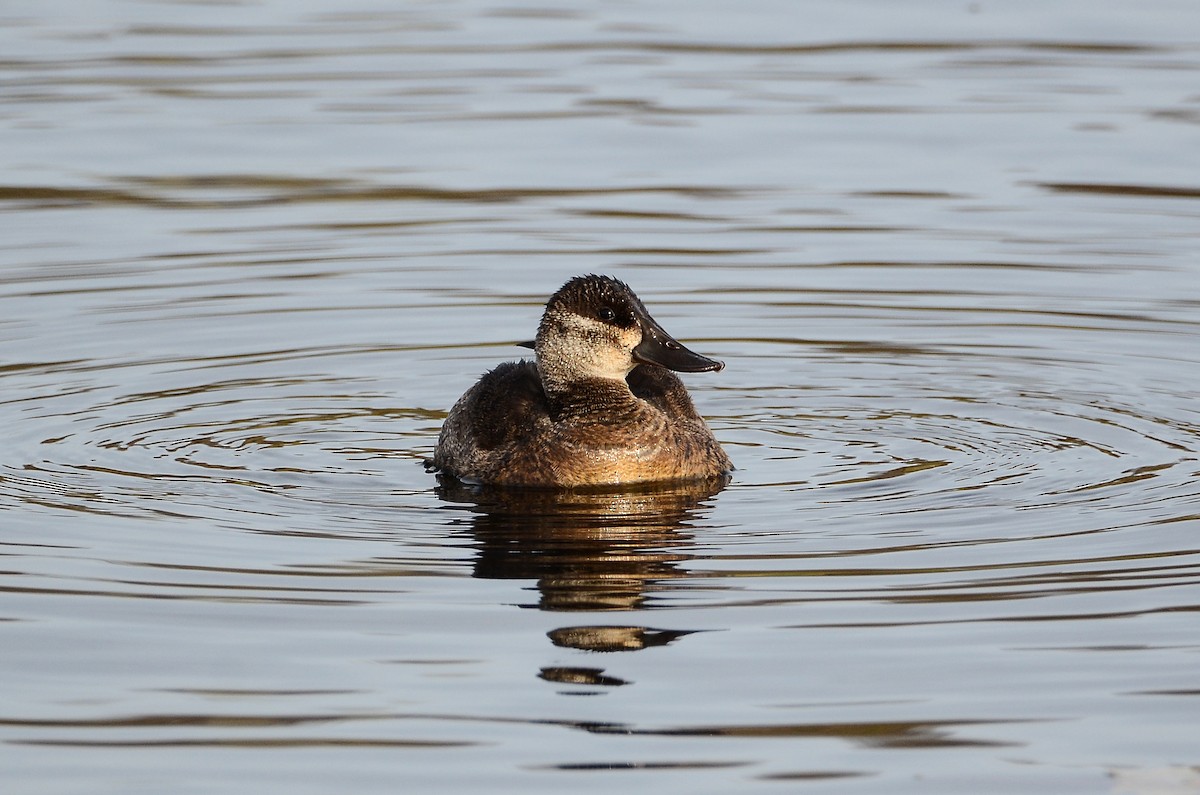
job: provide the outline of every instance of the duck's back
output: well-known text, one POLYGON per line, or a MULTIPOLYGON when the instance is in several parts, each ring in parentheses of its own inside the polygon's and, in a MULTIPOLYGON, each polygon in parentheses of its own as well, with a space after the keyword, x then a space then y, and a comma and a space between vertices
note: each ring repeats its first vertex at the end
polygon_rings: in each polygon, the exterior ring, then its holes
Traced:
POLYGON ((435 467, 468 482, 492 482, 494 473, 505 466, 513 451, 523 441, 548 432, 550 421, 548 408, 535 363, 523 361, 506 362, 486 373, 453 406, 442 428, 432 462, 435 467))
POLYGON ((633 395, 645 401, 668 417, 687 422, 694 421, 703 423, 692 402, 684 384, 678 376, 665 368, 653 366, 638 366, 630 373, 626 380, 633 395))

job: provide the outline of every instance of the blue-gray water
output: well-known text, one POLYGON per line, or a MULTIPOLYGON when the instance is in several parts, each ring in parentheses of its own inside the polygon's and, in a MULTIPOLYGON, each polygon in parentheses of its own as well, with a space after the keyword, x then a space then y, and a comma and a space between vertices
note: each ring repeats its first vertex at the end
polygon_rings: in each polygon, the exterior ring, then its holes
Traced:
POLYGON ((325 792, 498 792, 1195 793, 1200 791, 1200 12, 1194 1, 646 3, 50 2, 0 8, 0 783, 8 793, 325 792), (728 368, 686 380, 739 470, 726 490, 553 499, 439 491, 422 468, 446 410, 484 369, 521 354, 547 296, 573 274, 607 272, 628 280, 666 329, 728 368))

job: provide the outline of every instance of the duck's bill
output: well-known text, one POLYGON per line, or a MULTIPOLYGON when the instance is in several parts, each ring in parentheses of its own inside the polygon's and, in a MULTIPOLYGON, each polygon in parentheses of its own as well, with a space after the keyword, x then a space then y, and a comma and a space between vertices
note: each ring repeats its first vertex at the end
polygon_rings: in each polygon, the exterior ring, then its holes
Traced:
POLYGON ((697 372, 718 371, 724 368, 723 362, 706 357, 691 350, 684 346, 651 321, 643 325, 643 340, 633 349, 633 357, 635 361, 661 366, 674 371, 683 372, 697 372))

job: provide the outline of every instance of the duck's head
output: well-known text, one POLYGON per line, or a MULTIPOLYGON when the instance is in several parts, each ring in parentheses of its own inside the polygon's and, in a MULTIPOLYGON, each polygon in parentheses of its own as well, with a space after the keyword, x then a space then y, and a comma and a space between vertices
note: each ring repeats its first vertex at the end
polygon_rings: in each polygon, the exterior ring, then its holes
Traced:
POLYGON ((682 372, 718 371, 724 367, 723 363, 691 351, 668 334, 650 315, 634 292, 623 282, 607 276, 589 275, 571 279, 549 299, 533 344, 543 378, 566 382, 583 378, 624 379, 638 364, 651 364, 682 372))

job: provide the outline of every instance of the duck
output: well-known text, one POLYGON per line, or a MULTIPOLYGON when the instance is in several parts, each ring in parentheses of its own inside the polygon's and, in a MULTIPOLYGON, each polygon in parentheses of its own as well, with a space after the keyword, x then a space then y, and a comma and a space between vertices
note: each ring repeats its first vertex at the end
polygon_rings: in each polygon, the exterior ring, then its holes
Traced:
POLYGON ((719 372, 725 364, 686 348, 657 323, 631 288, 614 277, 591 274, 570 279, 547 302, 533 342, 518 343, 535 351, 535 360, 506 361, 483 375, 452 407, 443 424, 428 469, 470 485, 566 489, 622 487, 631 485, 728 478, 733 463, 698 412, 677 373, 719 372))

